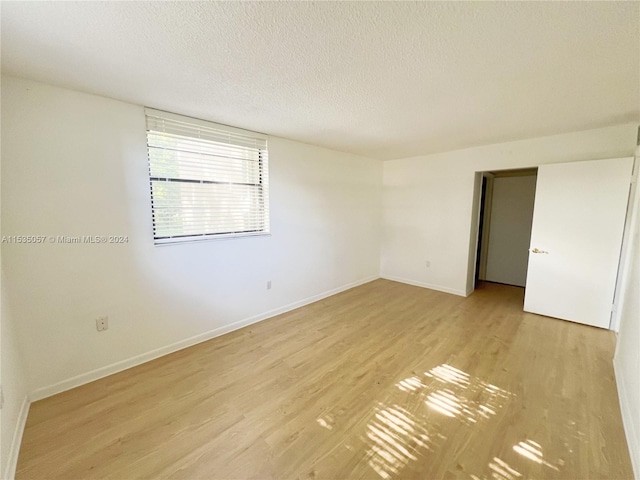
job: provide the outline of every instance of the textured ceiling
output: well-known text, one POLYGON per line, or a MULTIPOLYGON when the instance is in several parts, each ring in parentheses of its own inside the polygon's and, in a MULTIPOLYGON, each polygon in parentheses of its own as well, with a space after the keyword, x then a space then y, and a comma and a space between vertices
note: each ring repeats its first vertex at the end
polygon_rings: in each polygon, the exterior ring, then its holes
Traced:
POLYGON ((640 119, 640 2, 318 2, 299 3, 205 2, 1 2, 2 72, 344 151, 388 159, 610 125, 640 119))

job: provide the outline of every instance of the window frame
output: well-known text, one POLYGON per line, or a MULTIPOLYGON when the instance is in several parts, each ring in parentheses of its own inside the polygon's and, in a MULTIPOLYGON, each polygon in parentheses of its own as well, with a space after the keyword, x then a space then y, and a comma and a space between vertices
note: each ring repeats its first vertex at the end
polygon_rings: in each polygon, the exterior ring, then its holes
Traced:
MULTIPOLYGON (((149 192, 151 203, 152 234, 154 245, 161 246, 207 241, 271 235, 270 226, 269 181, 268 139, 266 135, 259 133, 187 116, 145 107, 145 129, 149 186, 149 192), (221 133, 226 133, 251 139, 259 140, 264 142, 264 148, 257 148, 258 155, 259 183, 251 184, 240 182, 228 182, 203 179, 185 179, 153 176, 152 171, 150 151, 149 139, 149 132, 163 133, 156 130, 150 129, 148 125, 148 116, 180 122, 191 125, 195 128, 199 126, 209 129, 214 129, 221 133), (154 204, 153 182, 163 182, 161 181, 181 183, 239 185, 253 186, 259 188, 262 201, 262 206, 259 212, 263 218, 264 229, 256 230, 227 231, 219 233, 204 233, 163 236, 157 236, 156 221, 156 214, 154 204)), ((242 145, 229 142, 229 144, 237 147, 242 145)), ((219 143, 210 139, 211 144, 219 143)))

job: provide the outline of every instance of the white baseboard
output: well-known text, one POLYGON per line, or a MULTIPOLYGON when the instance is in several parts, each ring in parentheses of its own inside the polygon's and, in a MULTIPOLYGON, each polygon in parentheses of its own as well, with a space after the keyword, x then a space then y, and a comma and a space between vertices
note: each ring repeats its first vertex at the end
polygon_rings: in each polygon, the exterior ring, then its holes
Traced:
POLYGON ((621 410, 622 418, 632 465, 634 472, 634 476, 636 480, 640 480, 640 438, 638 438, 638 432, 634 430, 633 415, 634 410, 638 416, 637 410, 632 409, 629 403, 625 385, 620 374, 620 366, 618 365, 617 358, 614 358, 613 364, 621 410))
POLYGON ((36 389, 28 395, 31 401, 36 401, 111 375, 174 352, 186 348, 272 317, 315 302, 349 289, 353 288, 380 278, 377 274, 361 280, 348 284, 260 314, 205 332, 160 348, 78 375, 54 384, 36 389))
POLYGON ((432 284, 396 277, 382 274, 380 278, 416 286, 438 291, 452 294, 465 297, 468 296, 467 292, 463 290, 458 290, 450 288, 432 284))
POLYGON ((7 480, 13 480, 15 476, 20 448, 25 427, 30 405, 29 397, 26 394, 23 399, 12 438, 7 464, 3 473, 2 479, 7 480))

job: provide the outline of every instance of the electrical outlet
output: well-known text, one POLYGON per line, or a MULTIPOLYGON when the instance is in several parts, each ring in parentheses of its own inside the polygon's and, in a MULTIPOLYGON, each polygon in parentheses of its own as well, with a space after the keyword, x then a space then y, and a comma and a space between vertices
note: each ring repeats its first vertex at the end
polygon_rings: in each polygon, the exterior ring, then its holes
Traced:
POLYGON ((428 260, 425 261, 426 268, 430 268, 431 264, 432 263, 428 260))
POLYGON ((266 286, 267 290, 271 289, 272 285, 272 284, 271 280, 268 280, 266 286))
POLYGON ((108 329, 108 317, 106 316, 101 316, 96 319, 96 327, 97 331, 104 331, 108 329))

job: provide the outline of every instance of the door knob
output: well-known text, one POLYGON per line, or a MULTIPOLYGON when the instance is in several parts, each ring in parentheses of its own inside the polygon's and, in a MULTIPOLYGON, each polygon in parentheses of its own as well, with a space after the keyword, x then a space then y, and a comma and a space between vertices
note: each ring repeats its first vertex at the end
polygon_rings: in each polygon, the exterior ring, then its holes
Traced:
POLYGON ((550 252, 542 250, 541 250, 537 248, 532 248, 534 249, 529 250, 533 253, 539 254, 537 253, 543 254, 547 254, 550 252))

